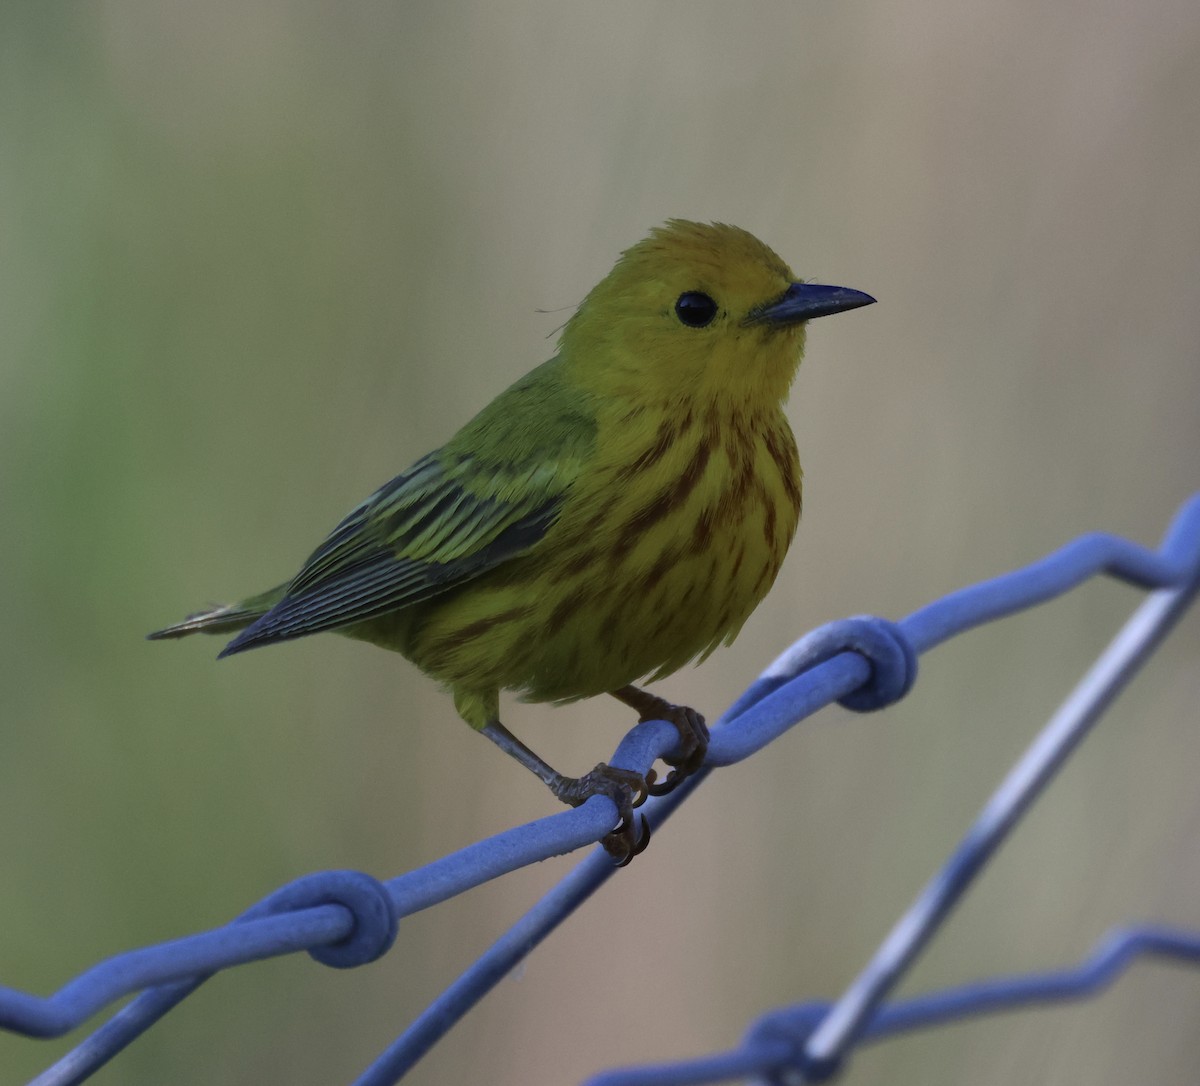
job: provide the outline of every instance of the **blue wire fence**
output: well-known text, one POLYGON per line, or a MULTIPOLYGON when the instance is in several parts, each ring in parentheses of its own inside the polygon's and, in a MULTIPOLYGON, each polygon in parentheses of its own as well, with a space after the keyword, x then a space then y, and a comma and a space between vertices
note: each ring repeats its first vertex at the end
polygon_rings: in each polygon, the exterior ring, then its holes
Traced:
MULTIPOLYGON (((953 593, 897 622, 868 617, 836 621, 807 635, 781 655, 715 724, 705 767, 670 794, 641 807, 652 829, 669 816, 716 768, 747 758, 831 701, 859 711, 880 710, 912 688, 919 654, 971 628, 1044 602, 1103 572, 1151 592, 1001 784, 950 857, 895 926, 857 978, 834 1004, 808 1003, 771 1012, 752 1024, 738 1049, 694 1060, 610 1071, 591 1079, 591 1086, 660 1086, 719 1082, 756 1075, 772 1083, 818 1082, 836 1077, 855 1046, 906 1031, 1019 1005, 1084 997, 1115 979, 1135 957, 1151 954, 1200 965, 1200 934, 1145 926, 1112 933, 1080 966, 1056 972, 995 979, 889 1004, 886 998, 1015 825, 1093 725, 1157 647, 1200 590, 1200 493, 1183 505, 1157 552, 1108 534, 1087 534, 1030 566, 953 593)), ((345 969, 377 959, 392 946, 400 919, 523 866, 594 843, 612 829, 618 817, 612 800, 597 795, 582 806, 509 830, 384 883, 358 871, 322 871, 286 885, 224 927, 115 956, 92 967, 46 998, 0 986, 0 1027, 32 1037, 60 1037, 129 993, 141 993, 34 1081, 35 1086, 63 1086, 84 1081, 211 976, 230 966, 302 950, 326 965, 345 969)), ((606 852, 597 847, 429 1006, 355 1081, 360 1086, 383 1086, 397 1081, 503 977, 617 870, 606 852)), ((656 720, 635 726, 619 746, 610 764, 645 773, 677 740, 674 726, 656 720)))

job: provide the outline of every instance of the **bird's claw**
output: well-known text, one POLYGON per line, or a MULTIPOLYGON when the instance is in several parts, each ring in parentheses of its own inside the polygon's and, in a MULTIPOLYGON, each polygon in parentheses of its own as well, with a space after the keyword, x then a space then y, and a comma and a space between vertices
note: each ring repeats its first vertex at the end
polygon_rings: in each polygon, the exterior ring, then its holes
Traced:
POLYGON ((650 835, 649 826, 644 816, 635 819, 634 809, 642 805, 649 796, 654 773, 644 776, 631 770, 626 770, 600 763, 590 772, 579 778, 564 778, 562 784, 554 790, 558 798, 571 806, 579 806, 594 795, 607 795, 616 806, 621 819, 616 827, 600 841, 619 866, 625 866, 646 848, 650 835))
POLYGON ((671 704, 662 699, 657 699, 658 704, 642 712, 641 721, 663 719, 674 725, 679 735, 679 755, 676 759, 664 758, 671 770, 661 782, 657 782, 653 770, 647 778, 647 790, 651 796, 663 796, 674 790, 683 780, 697 771, 703 764, 709 744, 709 732, 703 716, 690 707, 671 704))
POLYGON ((657 797, 664 796, 673 791, 688 774, 680 768, 672 768, 661 782, 648 786, 651 795, 657 797))
POLYGON ((634 857, 642 853, 648 845, 651 834, 649 825, 644 815, 639 815, 636 820, 640 822, 640 834, 633 841, 634 821, 632 817, 623 819, 616 829, 604 837, 601 842, 606 851, 613 857, 617 867, 627 866, 634 857))

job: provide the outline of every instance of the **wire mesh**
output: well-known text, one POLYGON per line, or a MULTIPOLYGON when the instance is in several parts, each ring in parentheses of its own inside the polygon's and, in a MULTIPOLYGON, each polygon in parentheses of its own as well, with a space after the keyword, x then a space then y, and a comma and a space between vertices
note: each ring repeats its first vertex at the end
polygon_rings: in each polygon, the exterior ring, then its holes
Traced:
MULTIPOLYGON (((714 726, 706 767, 669 795, 650 800, 643 809, 652 828, 660 824, 705 781, 714 768, 744 760, 831 701, 859 711, 879 710, 903 697, 915 682, 918 655, 974 626, 1044 603, 1102 572, 1151 592, 999 786, 961 842, 837 1002, 805 1004, 768 1013, 750 1027, 740 1048, 700 1059, 612 1071, 591 1079, 593 1086, 705 1083, 758 1074, 773 1082, 821 1082, 837 1075, 855 1046, 906 1031, 1022 1004, 1083 997, 1111 982, 1139 955, 1152 954, 1187 963, 1200 962, 1200 934, 1140 925, 1112 934, 1078 968, 990 980, 889 1004, 886 998, 1035 799, 1192 602, 1200 586, 1200 493, 1182 506, 1157 552, 1108 534, 1088 534, 1029 566, 945 596, 898 622, 865 616, 831 623, 805 636, 774 661, 714 726)), ((325 871, 291 882, 220 928, 117 955, 86 970, 48 997, 0 987, 0 1027, 32 1037, 59 1037, 130 993, 141 993, 33 1082, 39 1086, 82 1083, 215 973, 231 966, 303 950, 325 965, 347 969, 379 958, 392 946, 400 919, 528 864, 593 844, 611 830, 618 817, 612 800, 598 795, 582 805, 501 833, 386 882, 356 871, 325 871)), ((605 850, 596 848, 450 986, 355 1081, 362 1086, 396 1082, 502 978, 616 871, 605 850)), ((664 721, 640 723, 623 739, 610 763, 642 773, 671 748, 677 732, 664 721)))

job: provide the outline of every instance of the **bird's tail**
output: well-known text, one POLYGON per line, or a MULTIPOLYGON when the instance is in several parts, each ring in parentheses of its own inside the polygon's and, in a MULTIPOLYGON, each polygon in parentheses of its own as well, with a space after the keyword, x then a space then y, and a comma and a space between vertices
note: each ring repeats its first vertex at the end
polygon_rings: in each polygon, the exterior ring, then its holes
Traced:
POLYGON ((270 610, 284 596, 286 585, 281 585, 269 591, 233 604, 213 606, 203 611, 193 613, 180 622, 147 634, 148 640, 176 639, 198 632, 212 634, 227 634, 247 627, 270 610))

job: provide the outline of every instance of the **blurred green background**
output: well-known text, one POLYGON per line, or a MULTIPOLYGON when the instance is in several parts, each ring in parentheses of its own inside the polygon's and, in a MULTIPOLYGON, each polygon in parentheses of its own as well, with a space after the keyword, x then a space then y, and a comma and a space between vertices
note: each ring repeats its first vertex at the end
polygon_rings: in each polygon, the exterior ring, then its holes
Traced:
MULTIPOLYGON (((763 237, 803 276, 870 290, 881 304, 815 327, 790 407, 806 472, 806 519, 779 582, 735 646, 660 688, 715 715, 784 645, 818 622, 866 611, 897 617, 962 584, 996 574, 1097 527, 1156 543, 1175 506, 1200 485, 1200 10, 1192 0, 771 3, 243 4, 6 4, 0 13, 0 793, 0 982, 45 994, 105 955, 219 924, 282 882, 321 867, 354 867, 386 878, 555 807, 544 791, 458 722, 448 699, 401 658, 327 636, 213 665, 218 641, 147 644, 141 635, 203 604, 264 588, 288 575, 344 512, 553 350, 553 330, 625 247, 669 215, 735 222, 763 237)), ((748 1019, 780 1002, 836 995, 954 842, 995 783, 1140 596, 1108 581, 935 651, 909 699, 882 717, 827 710, 748 763, 719 772, 651 846, 432 1053, 411 1082, 568 1083, 611 1064, 697 1054, 734 1043, 748 1019)), ((1076 960, 1109 926, 1140 918, 1200 926, 1198 618, 1190 617, 1070 765, 917 968, 907 991, 1076 960)), ((572 861, 542 863, 403 923, 395 950, 371 968, 339 973, 298 957, 232 971, 211 982, 95 1079, 97 1083, 347 1082, 572 861)), ((1180 1083, 1200 1065, 1197 974, 1144 965, 1100 1000, 936 1031, 862 1052, 847 1084, 1180 1083)), ((509 722, 555 765, 582 770, 608 754, 631 721, 611 703, 509 710, 509 722)), ((30 1076, 81 1036, 48 1043, 0 1035, 4 1082, 30 1076)))

